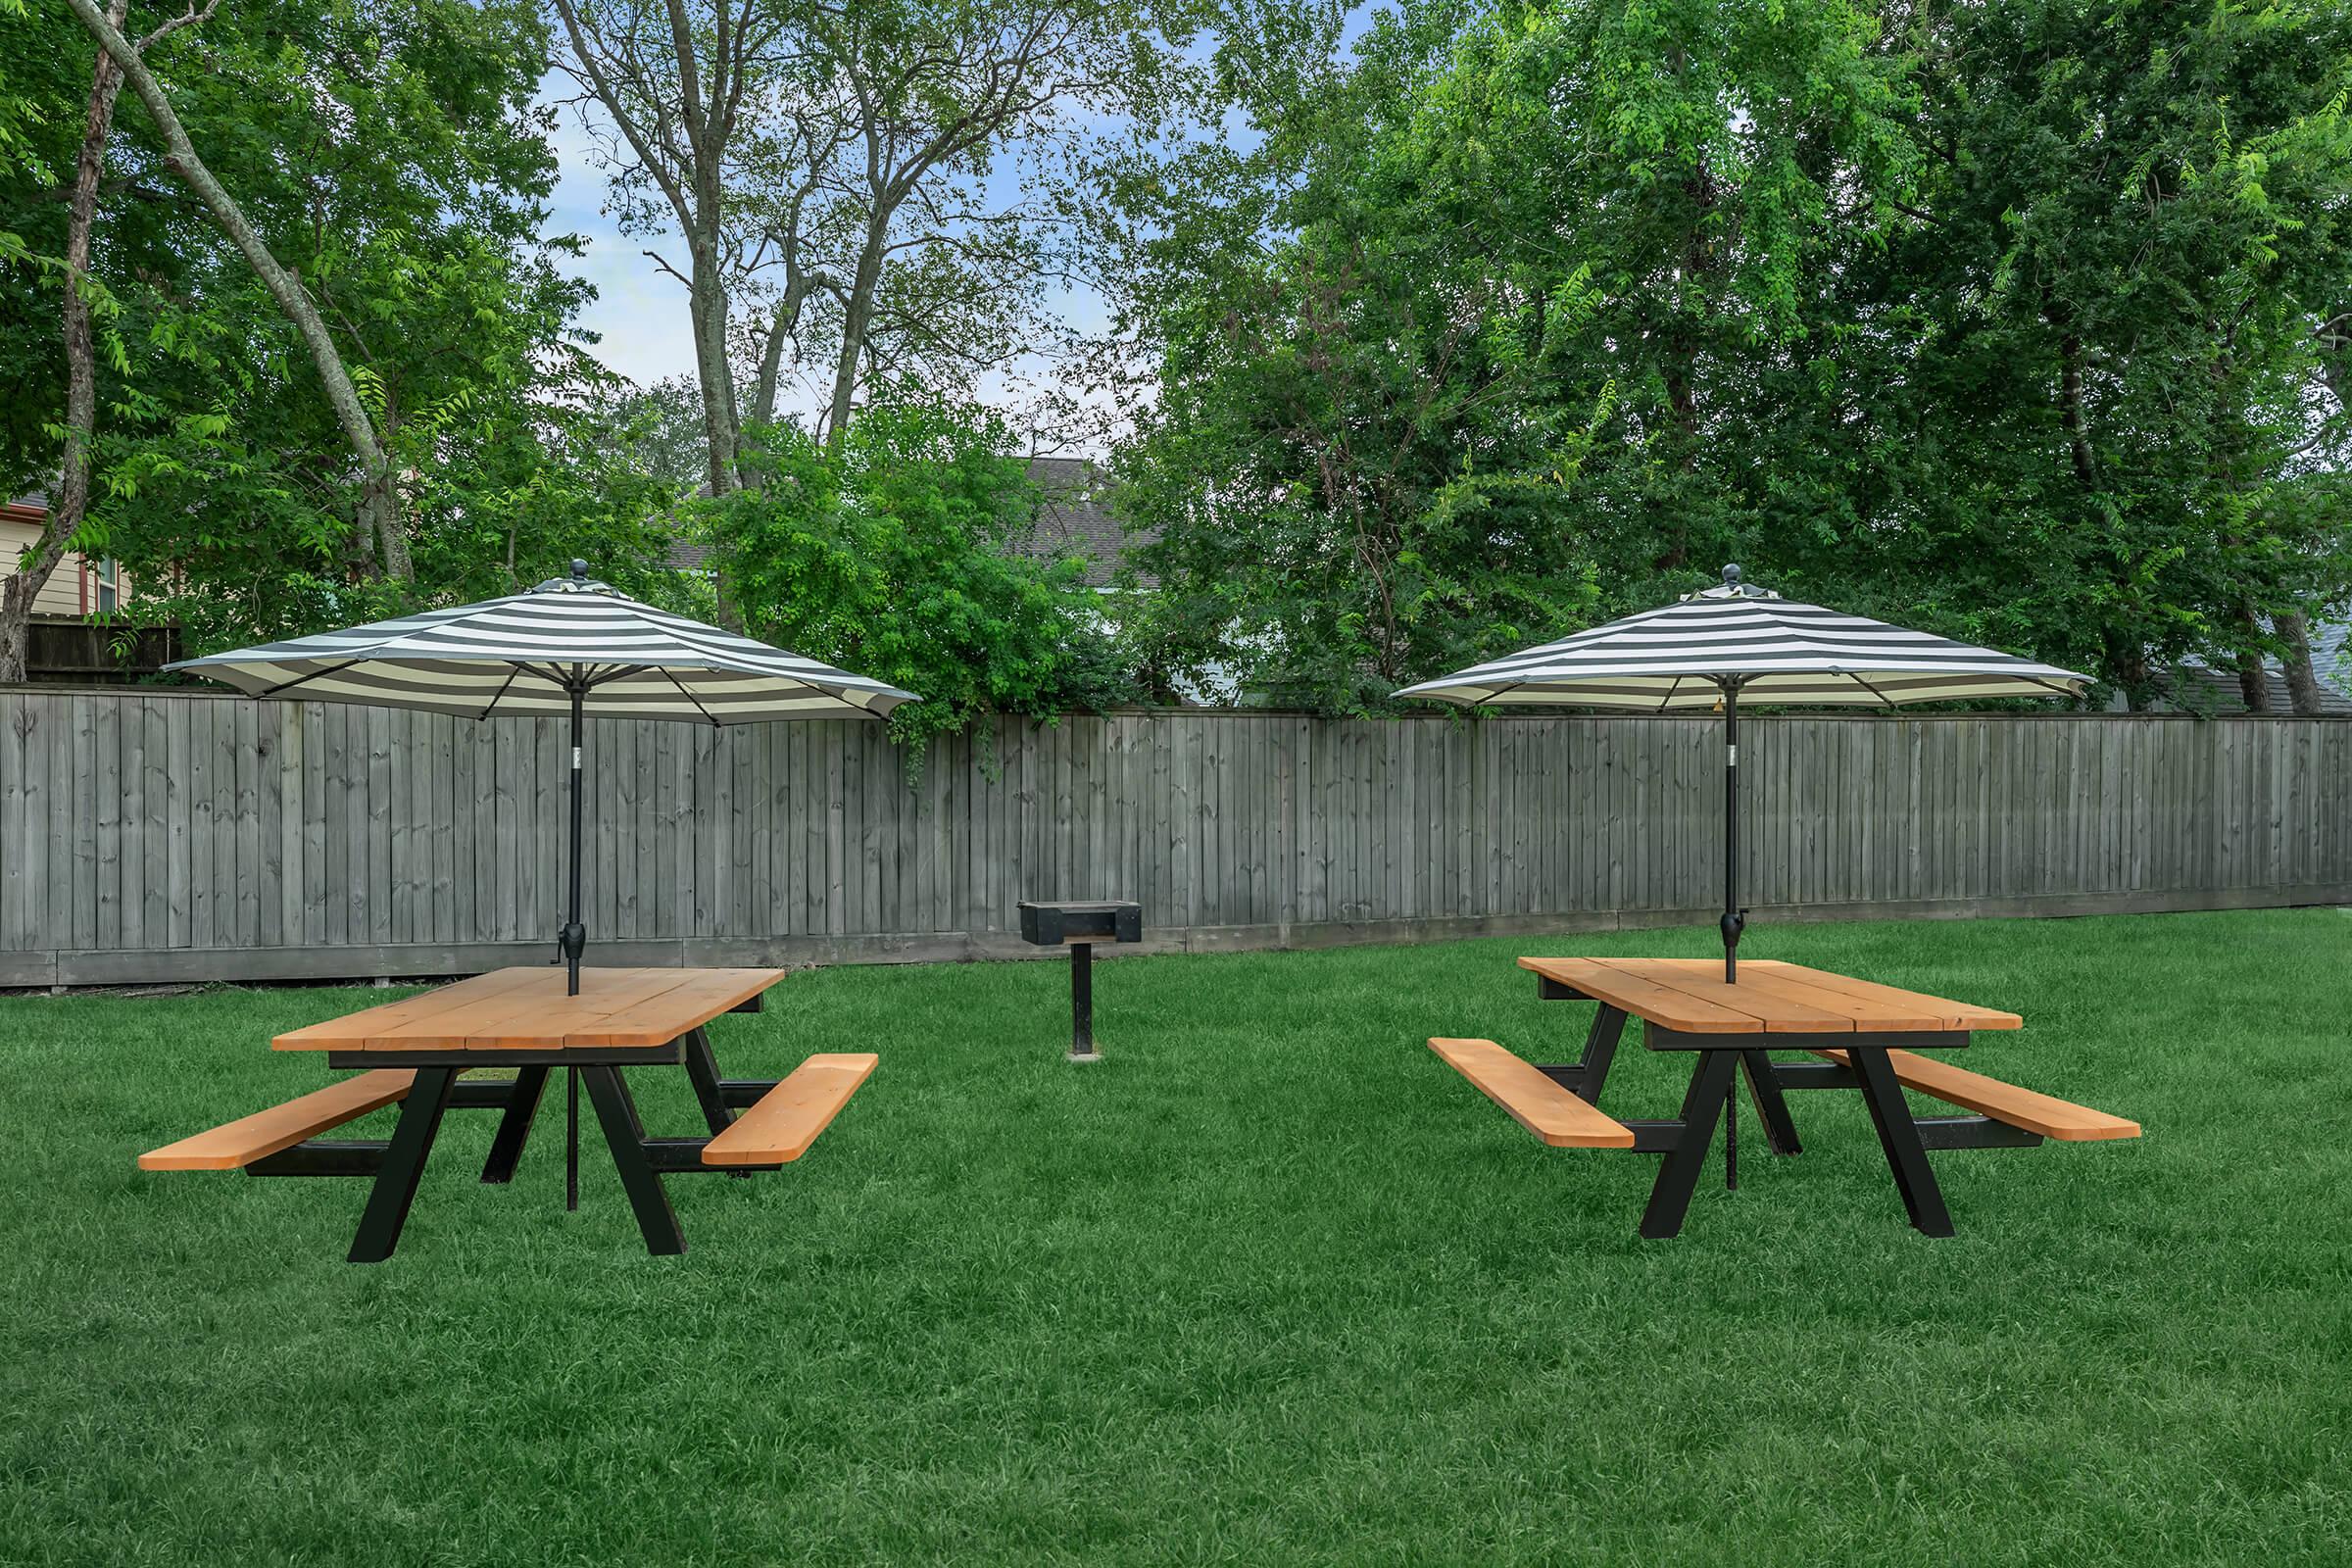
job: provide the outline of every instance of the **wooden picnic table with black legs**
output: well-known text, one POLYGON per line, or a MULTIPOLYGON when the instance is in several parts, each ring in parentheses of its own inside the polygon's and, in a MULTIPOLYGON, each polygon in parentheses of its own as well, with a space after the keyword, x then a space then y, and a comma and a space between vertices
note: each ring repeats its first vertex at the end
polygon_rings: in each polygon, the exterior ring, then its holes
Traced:
POLYGON ((2050 1139, 2083 1141, 2137 1137, 2137 1124, 1914 1054, 1917 1051, 1965 1049, 1973 1032, 2021 1028, 2019 1015, 1782 962, 1742 961, 1737 984, 1725 982, 1717 959, 1521 958, 1546 1000, 1584 1000, 1599 1004, 1581 1057, 1571 1064, 1528 1064, 1489 1040, 1434 1039, 1431 1047, 1538 1137, 1556 1147, 1613 1147, 1665 1155, 1639 1230, 1647 1239, 1678 1235, 1705 1166, 1719 1120, 1725 1122, 1727 1183, 1736 1169, 1735 1085, 1744 1079, 1773 1154, 1802 1152, 1785 1093, 1795 1090, 1855 1089, 1861 1094, 1912 1226, 1933 1237, 1954 1234, 1928 1151, 2026 1147, 2050 1139), (1648 1050, 1692 1053, 1693 1066, 1679 1117, 1622 1121, 1597 1109, 1627 1021, 1639 1018, 1648 1050), (1972 1114, 1924 1117, 1911 1112, 1905 1088, 1936 1096, 1972 1114), (1801 1050, 1823 1059, 1799 1063, 1774 1060, 1774 1050, 1801 1050))
POLYGON ((325 1051, 332 1067, 362 1069, 359 1076, 139 1157, 143 1169, 243 1169, 254 1175, 370 1175, 375 1178, 349 1256, 352 1262, 381 1261, 394 1250, 446 1110, 459 1107, 496 1108, 503 1112, 480 1180, 496 1184, 512 1180, 552 1070, 575 1072, 584 1086, 650 1252, 679 1254, 686 1246, 661 1181, 665 1174, 713 1169, 740 1175, 796 1160, 876 1065, 872 1054, 813 1054, 783 1081, 722 1078, 705 1027, 723 1012, 758 1010, 762 994, 785 976, 775 969, 583 969, 577 995, 568 994, 563 968, 508 968, 276 1037, 277 1051, 325 1051), (641 1065, 683 1066, 709 1129, 706 1138, 648 1138, 620 1068, 641 1065), (402 1110, 388 1141, 326 1141, 316 1135, 395 1102, 402 1110), (514 1068, 512 1082, 460 1081, 468 1068, 514 1068))

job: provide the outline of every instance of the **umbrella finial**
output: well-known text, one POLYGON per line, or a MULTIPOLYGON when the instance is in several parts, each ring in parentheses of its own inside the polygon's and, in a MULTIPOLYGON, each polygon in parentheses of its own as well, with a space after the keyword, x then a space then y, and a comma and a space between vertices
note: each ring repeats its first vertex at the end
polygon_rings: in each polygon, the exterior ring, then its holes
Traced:
POLYGON ((1738 564, 1726 564, 1722 569, 1722 576, 1725 586, 1737 591, 1741 579, 1741 569, 1738 564))
POLYGON ((574 558, 570 564, 571 577, 577 582, 585 583, 588 571, 588 564, 584 559, 574 558))

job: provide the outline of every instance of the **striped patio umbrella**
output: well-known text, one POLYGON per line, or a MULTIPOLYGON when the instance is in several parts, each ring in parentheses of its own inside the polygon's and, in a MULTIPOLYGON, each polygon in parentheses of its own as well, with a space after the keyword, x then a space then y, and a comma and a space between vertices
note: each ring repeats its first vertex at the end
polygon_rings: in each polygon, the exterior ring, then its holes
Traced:
POLYGON ((588 708, 602 716, 726 724, 851 715, 882 717, 914 695, 644 604, 587 576, 586 563, 574 560, 570 578, 550 579, 525 593, 176 662, 167 668, 193 671, 254 695, 413 709, 476 718, 570 715, 571 754, 568 918, 557 942, 575 995, 586 935, 581 921, 582 729, 588 708))
MULTIPOLYGON (((592 706, 601 716, 727 724, 853 715, 882 718, 912 694, 644 604, 587 575, 586 562, 574 560, 569 577, 547 580, 525 593, 186 661, 166 667, 193 671, 254 695, 413 709, 470 717, 570 715, 568 919, 557 939, 574 996, 587 936, 582 921, 582 746, 585 711, 592 706)), ((566 1205, 577 1207, 577 1072, 566 1072, 566 1205)))
POLYGON ((1788 705, 1888 707, 1903 703, 2019 697, 2078 697, 2087 677, 2034 661, 1794 601, 1743 582, 1738 565, 1725 566, 1722 583, 1668 605, 1396 692, 1473 709, 1504 705, 1590 706, 1656 712, 1722 708, 1726 748, 1726 826, 1722 934, 1726 983, 1737 983, 1737 947, 1746 919, 1739 904, 1737 727, 1740 699, 1788 705))

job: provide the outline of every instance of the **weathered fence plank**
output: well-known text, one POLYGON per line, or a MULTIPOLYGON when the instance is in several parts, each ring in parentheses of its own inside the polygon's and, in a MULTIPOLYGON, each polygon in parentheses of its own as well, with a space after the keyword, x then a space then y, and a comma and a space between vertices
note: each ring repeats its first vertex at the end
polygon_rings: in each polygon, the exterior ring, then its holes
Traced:
MULTIPOLYGON (((1709 919, 1720 879, 1722 757, 1713 718, 1323 721, 1289 714, 1182 712, 999 721, 985 733, 932 743, 918 771, 872 727, 839 720, 726 731, 593 720, 586 741, 586 918, 602 953, 633 962, 954 956, 1006 952, 1017 899, 1138 896, 1159 944, 1229 947, 1709 919)), ((564 899, 568 726, 153 692, 0 692, 0 984, 448 972, 550 948, 564 899)), ((1759 911, 2027 913, 2352 902, 2352 725, 2333 720, 1950 716, 1748 717, 1741 730, 1743 898, 1759 911)))

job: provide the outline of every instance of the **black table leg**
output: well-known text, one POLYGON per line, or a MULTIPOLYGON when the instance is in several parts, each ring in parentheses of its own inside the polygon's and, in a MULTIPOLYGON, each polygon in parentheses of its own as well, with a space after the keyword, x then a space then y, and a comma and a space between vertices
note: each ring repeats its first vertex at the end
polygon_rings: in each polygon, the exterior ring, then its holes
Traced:
POLYGON ((1851 1048, 1846 1054, 1882 1144, 1888 1165, 1914 1227, 1928 1236, 1948 1237, 1955 1232, 1898 1079, 1894 1075, 1885 1048, 1851 1048))
POLYGON ((1597 1106, 1627 1020, 1626 1012, 1604 1004, 1597 1008, 1580 1059, 1567 1065, 1544 1065, 1537 1068, 1573 1093, 1597 1106))
POLYGON ((1681 1117, 1682 1131, 1674 1147, 1666 1152, 1639 1232, 1645 1239, 1663 1239, 1678 1235, 1706 1161, 1717 1121, 1732 1087, 1735 1066, 1733 1051, 1712 1050, 1701 1052, 1684 1102, 1681 1117))
POLYGON ((723 1097, 720 1073, 706 1032, 698 1027, 683 1038, 682 1047, 684 1066, 710 1133, 714 1136, 731 1124, 734 1117, 723 1097))
POLYGON ((1740 1054, 1741 1069, 1765 1132, 1768 1147, 1774 1154, 1792 1155, 1802 1152, 1802 1147, 1769 1054, 1765 1050, 1744 1050, 1740 1054))
POLYGON ((643 1147, 644 1130, 619 1067, 599 1064, 574 1069, 584 1080, 622 1184, 635 1212, 648 1251, 661 1256, 684 1252, 685 1243, 658 1174, 653 1169, 643 1147))
POLYGON ((347 1260, 355 1263, 382 1261, 390 1256, 396 1247, 428 1155, 461 1069, 449 1067, 418 1067, 391 1139, 388 1143, 347 1260))
POLYGON ((542 1098, 549 1069, 539 1065, 519 1068, 494 1139, 493 1146, 482 1172, 481 1181, 487 1184, 511 1183, 542 1098))
MULTIPOLYGON (((687 1034, 682 1043, 683 1063, 710 1134, 714 1137, 732 1123, 735 1114, 726 1102, 720 1073, 706 1031, 699 1027, 687 1034)), ((736 1180, 749 1180, 755 1173, 751 1168, 735 1168, 727 1173, 736 1180)))

